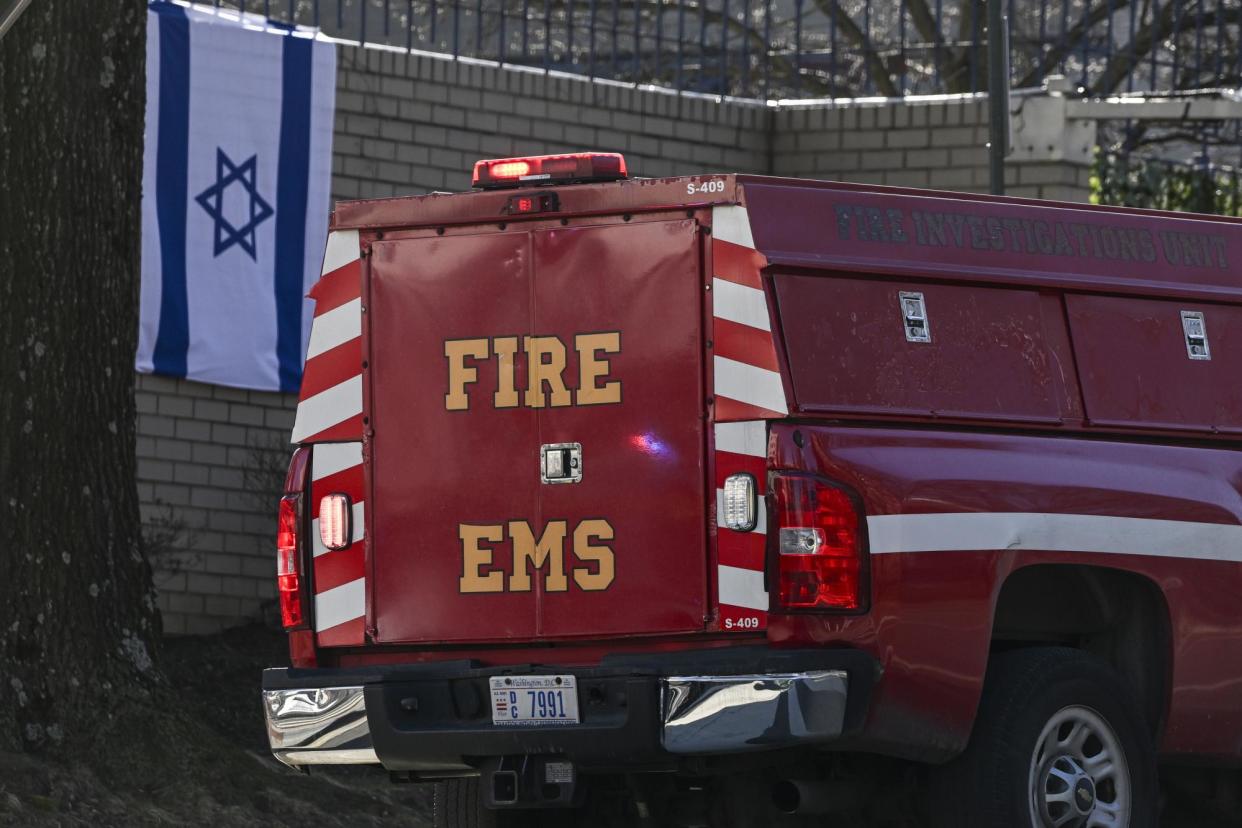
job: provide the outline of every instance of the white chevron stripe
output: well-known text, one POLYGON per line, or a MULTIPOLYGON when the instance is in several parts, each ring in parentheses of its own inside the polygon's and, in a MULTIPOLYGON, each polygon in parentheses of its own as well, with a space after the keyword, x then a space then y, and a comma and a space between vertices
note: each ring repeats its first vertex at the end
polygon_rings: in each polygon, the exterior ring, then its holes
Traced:
POLYGON ((780 372, 771 371, 716 355, 714 361, 715 394, 719 396, 757 406, 782 414, 788 413, 780 372))
POLYGON ((764 421, 746 421, 731 423, 715 423, 715 450, 763 458, 767 457, 767 442, 766 425, 764 421))
POLYGON ((361 578, 315 595, 315 631, 323 631, 342 623, 361 617, 365 615, 365 579, 361 578))
POLYGON ((360 258, 360 244, 359 233, 356 229, 331 232, 328 237, 321 274, 325 275, 347 264, 360 258))
POLYGON ((752 249, 755 248, 747 211, 745 207, 733 205, 719 205, 713 207, 712 222, 712 233, 714 238, 752 249))
POLYGON ((314 318, 312 324, 307 354, 307 361, 344 343, 361 336, 361 299, 355 299, 314 318))
POLYGON ((713 316, 766 331, 770 331, 770 319, 764 291, 713 277, 713 316))
POLYGON ((330 476, 346 469, 361 465, 362 461, 362 442, 355 442, 317 444, 314 449, 312 463, 312 479, 317 480, 330 476))
POLYGON ((720 604, 767 611, 769 607, 769 599, 764 587, 764 573, 730 566, 720 565, 718 569, 718 588, 720 604))
POLYGON ((312 436, 361 413, 362 409, 362 378, 360 374, 345 381, 299 403, 296 414, 294 427, 291 439, 293 443, 299 443, 312 436))

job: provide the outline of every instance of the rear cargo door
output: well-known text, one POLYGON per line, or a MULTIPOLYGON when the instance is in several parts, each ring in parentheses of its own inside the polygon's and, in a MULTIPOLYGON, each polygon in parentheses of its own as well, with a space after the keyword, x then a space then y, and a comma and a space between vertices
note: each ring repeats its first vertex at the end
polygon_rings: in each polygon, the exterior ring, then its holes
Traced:
POLYGON ((498 640, 663 633, 703 629, 706 606, 706 500, 704 492, 700 254, 694 221, 664 221, 377 242, 370 272, 369 333, 372 515, 370 615, 380 642, 498 640))

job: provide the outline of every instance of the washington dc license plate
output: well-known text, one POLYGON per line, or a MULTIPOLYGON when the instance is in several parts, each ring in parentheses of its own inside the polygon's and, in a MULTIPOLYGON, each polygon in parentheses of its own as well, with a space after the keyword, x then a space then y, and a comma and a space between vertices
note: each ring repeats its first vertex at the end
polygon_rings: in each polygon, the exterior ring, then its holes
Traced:
POLYGON ((494 725, 501 726, 567 725, 579 723, 579 717, 576 678, 571 675, 556 676, 507 676, 490 678, 491 702, 494 725))

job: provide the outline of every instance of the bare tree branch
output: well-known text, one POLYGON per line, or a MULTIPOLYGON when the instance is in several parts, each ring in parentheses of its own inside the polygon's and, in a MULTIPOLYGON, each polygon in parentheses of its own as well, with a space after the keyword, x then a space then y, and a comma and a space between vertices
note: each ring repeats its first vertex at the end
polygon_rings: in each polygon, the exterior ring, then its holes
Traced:
POLYGON ((848 40, 860 48, 863 54, 863 59, 869 73, 879 93, 887 97, 896 97, 901 94, 888 68, 872 42, 841 6, 838 0, 814 0, 815 5, 821 12, 835 20, 838 31, 848 40))
POLYGON ((939 22, 928 7, 926 0, 907 0, 906 6, 916 30, 925 42, 931 44, 932 59, 935 66, 939 67, 941 71, 949 55, 940 29, 939 22))
MULTIPOLYGON (((1129 45, 1116 51, 1103 72, 1092 86, 1091 91, 1097 94, 1115 91, 1136 65, 1146 58, 1165 39, 1200 26, 1224 25, 1242 20, 1242 9, 1218 9, 1199 17, 1182 16, 1180 20, 1173 15, 1174 4, 1170 3, 1165 6, 1160 15, 1134 34, 1129 45)), ((1178 78, 1173 78, 1174 88, 1178 88, 1178 78)), ((1211 78, 1219 83, 1221 79, 1211 78)))
MULTIPOLYGON (((692 4, 685 4, 685 15, 705 20, 707 25, 725 28, 731 33, 749 42, 751 52, 761 64, 766 60, 770 71, 777 79, 792 79, 796 73, 795 63, 789 58, 774 52, 762 33, 747 21, 743 22, 730 15, 706 7, 705 0, 692 4)), ((560 11, 563 26, 572 14, 579 20, 583 20, 583 13, 591 10, 590 0, 536 0, 530 8, 542 15, 546 10, 560 11)), ((684 4, 679 0, 640 0, 639 14, 647 23, 659 26, 659 17, 676 11, 684 4)), ((650 51, 638 51, 639 64, 645 71, 657 63, 657 59, 668 60, 667 52, 657 53, 653 44, 650 51)), ((507 63, 519 65, 541 65, 544 60, 543 54, 534 54, 527 60, 514 56, 507 57, 507 63)), ((804 81, 812 91, 828 93, 828 85, 817 78, 805 76, 804 81)), ((617 58, 619 64, 633 61, 636 53, 628 52, 617 58)), ((729 57, 720 47, 707 54, 721 59, 729 57)), ((653 76, 646 76, 644 81, 661 80, 653 76)), ((634 5, 627 7, 627 15, 633 13, 634 5)), ((626 19, 625 23, 632 27, 633 19, 626 19)), ((625 39, 633 39, 632 28, 625 39)), ((677 44, 677 37, 671 37, 672 43, 677 44)), ((687 56, 697 55, 697 50, 687 56)), ((689 37, 684 42, 692 42, 689 37)))
MULTIPOLYGON (((1018 88, 1031 87, 1040 83, 1050 70, 1080 47, 1084 38, 1089 37, 1093 28, 1116 12, 1130 5, 1130 0, 1112 0, 1090 9, 1086 15, 1068 31, 1062 41, 1051 48, 1033 69, 1028 72, 1017 84, 1018 88)), ((1163 13, 1168 14, 1175 5, 1171 2, 1165 4, 1163 13)))

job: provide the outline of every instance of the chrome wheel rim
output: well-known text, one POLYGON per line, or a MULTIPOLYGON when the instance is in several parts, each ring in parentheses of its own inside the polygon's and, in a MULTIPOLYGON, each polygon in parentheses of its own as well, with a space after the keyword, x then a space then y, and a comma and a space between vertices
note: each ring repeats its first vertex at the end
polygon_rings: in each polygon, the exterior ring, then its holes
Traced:
POLYGON ((1091 708, 1070 705, 1053 715, 1040 733, 1032 753, 1028 778, 1032 825, 1038 828, 1127 828, 1130 824, 1131 802, 1131 779, 1127 761, 1115 731, 1103 717, 1091 708))

